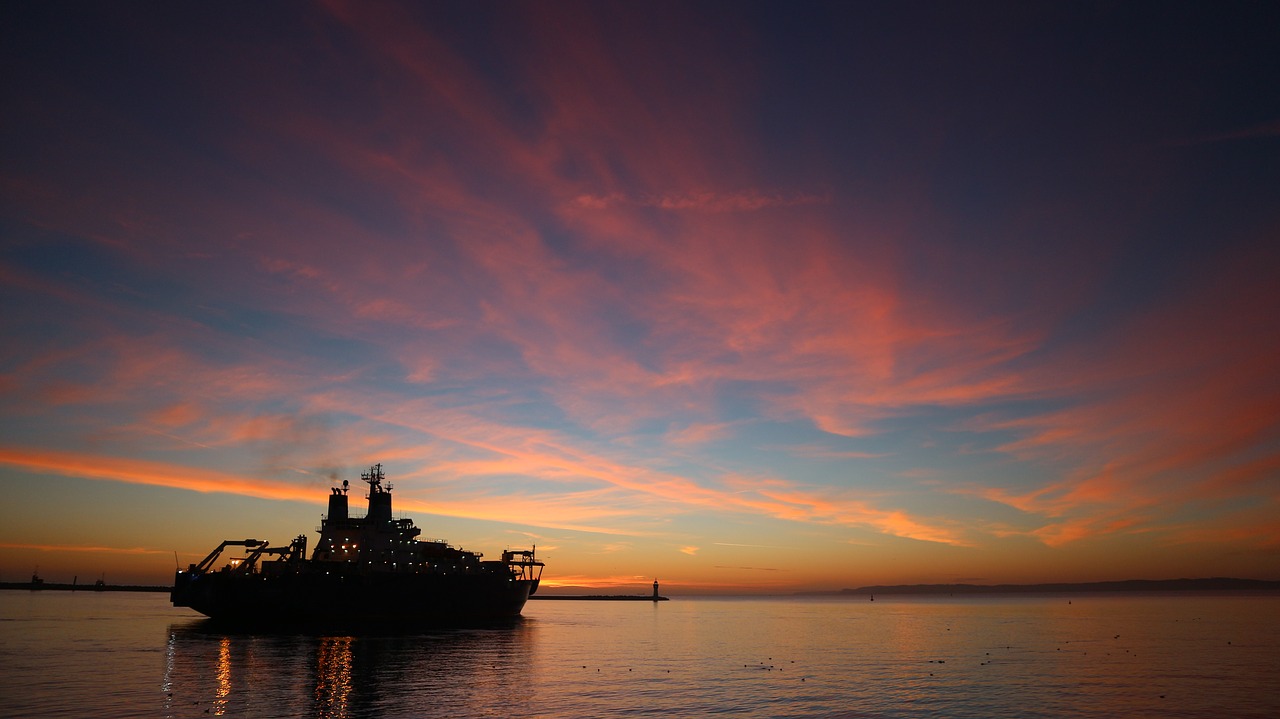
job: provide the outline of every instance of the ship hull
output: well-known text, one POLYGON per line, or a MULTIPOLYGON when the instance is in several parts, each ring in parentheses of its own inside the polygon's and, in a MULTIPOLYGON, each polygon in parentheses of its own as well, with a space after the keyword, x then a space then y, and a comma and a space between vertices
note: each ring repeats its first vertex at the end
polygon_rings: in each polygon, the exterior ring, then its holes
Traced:
POLYGON ((197 574, 178 572, 170 598, 174 605, 190 608, 220 622, 259 626, 366 624, 397 626, 424 626, 493 621, 518 617, 538 581, 517 579, 497 573, 462 574, 400 573, 343 574, 318 572, 290 572, 271 575, 216 572, 197 574))

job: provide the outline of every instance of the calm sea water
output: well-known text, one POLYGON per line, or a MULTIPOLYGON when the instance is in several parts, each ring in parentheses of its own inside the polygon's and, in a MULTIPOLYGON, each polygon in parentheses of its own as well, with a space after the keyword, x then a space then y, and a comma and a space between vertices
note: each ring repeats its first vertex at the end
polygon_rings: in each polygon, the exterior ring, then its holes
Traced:
POLYGON ((675 599, 667 603, 529 602, 523 620, 507 627, 429 632, 400 636, 229 633, 216 630, 190 611, 171 608, 164 594, 1 591, 0 596, 0 715, 19 717, 618 717, 637 716, 830 717, 1280 717, 1280 596, 1140 596, 1118 595, 960 598, 796 599, 675 599))

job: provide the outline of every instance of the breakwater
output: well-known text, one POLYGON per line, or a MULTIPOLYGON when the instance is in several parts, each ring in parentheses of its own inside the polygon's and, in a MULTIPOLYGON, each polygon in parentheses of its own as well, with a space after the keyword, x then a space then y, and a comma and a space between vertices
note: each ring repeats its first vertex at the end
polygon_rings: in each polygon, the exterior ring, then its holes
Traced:
POLYGON ((60 591, 78 591, 82 592, 99 591, 154 592, 169 592, 172 587, 164 586, 120 585, 105 584, 101 585, 90 584, 62 583, 0 582, 0 590, 60 591))
POLYGON ((670 599, 664 596, 644 595, 535 595, 530 597, 531 600, 571 600, 594 601, 646 601, 650 602, 667 601, 670 599))

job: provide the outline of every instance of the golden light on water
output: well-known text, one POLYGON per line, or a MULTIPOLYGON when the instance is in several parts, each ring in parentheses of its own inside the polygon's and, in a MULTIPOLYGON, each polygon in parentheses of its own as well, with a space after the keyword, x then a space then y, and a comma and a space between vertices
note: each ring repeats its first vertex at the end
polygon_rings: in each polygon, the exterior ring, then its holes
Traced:
POLYGON ((215 675, 216 683, 214 698, 211 709, 214 715, 225 715, 229 698, 232 692, 232 642, 230 637, 223 636, 219 642, 218 655, 215 675))
POLYGON ((349 636, 323 637, 317 649, 316 659, 317 663, 315 692, 316 716, 321 719, 345 719, 348 715, 348 705, 352 687, 352 645, 355 639, 349 636))

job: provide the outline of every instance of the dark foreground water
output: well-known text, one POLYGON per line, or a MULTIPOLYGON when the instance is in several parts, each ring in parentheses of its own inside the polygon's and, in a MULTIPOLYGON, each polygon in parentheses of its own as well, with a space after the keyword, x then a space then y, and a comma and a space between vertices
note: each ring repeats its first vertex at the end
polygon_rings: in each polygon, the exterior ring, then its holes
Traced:
POLYGON ((1120 595, 961 598, 795 599, 676 599, 667 603, 529 602, 523 620, 504 627, 380 636, 333 634, 245 634, 220 632, 187 610, 172 609, 163 594, 0 591, 0 715, 19 717, 528 717, 723 716, 742 717, 1280 717, 1280 596, 1120 595))

